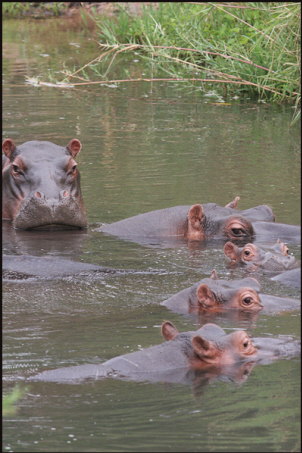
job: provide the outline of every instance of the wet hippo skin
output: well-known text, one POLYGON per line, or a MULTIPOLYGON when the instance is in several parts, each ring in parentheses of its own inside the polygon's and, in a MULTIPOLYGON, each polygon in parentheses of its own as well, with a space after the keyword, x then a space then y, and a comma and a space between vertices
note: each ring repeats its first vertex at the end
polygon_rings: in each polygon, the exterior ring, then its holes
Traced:
POLYGON ((109 224, 102 225, 97 231, 119 236, 123 238, 148 237, 173 237, 186 238, 192 240, 201 240, 209 238, 220 238, 234 240, 248 240, 253 238, 254 233, 251 221, 261 220, 266 221, 274 221, 274 216, 271 209, 267 206, 263 205, 241 211, 235 208, 238 202, 234 202, 240 197, 236 197, 234 201, 230 203, 223 207, 213 203, 178 206, 153 211, 138 215, 109 224))
POLYGON ((191 331, 180 333, 176 327, 169 321, 165 321, 162 325, 161 329, 165 342, 161 344, 119 356, 106 361, 102 364, 87 364, 44 371, 29 378, 30 381, 36 381, 66 383, 75 383, 84 379, 93 379, 108 378, 125 379, 137 381, 166 382, 185 382, 189 372, 210 369, 214 366, 221 374, 225 368, 244 363, 260 363, 265 364, 277 359, 294 357, 300 353, 300 342, 289 337, 275 338, 270 337, 252 339, 245 331, 239 330, 227 334, 216 324, 208 323, 196 331, 191 331))
POLYGON ((75 158, 80 151, 82 146, 79 140, 73 138, 64 148, 47 141, 30 141, 16 146, 12 139, 5 139, 2 145, 4 155, 2 173, 3 185, 2 218, 13 222, 15 228, 23 229, 46 228, 87 228, 87 220, 80 187, 80 175, 75 158))
POLYGON ((294 256, 290 255, 288 247, 282 242, 279 240, 271 247, 266 249, 257 245, 258 244, 249 243, 241 247, 231 242, 227 242, 224 246, 224 254, 230 261, 232 265, 244 265, 248 271, 254 271, 261 269, 265 271, 279 272, 300 267, 300 263, 294 256))
POLYGON ((292 298, 273 296, 260 293, 260 286, 256 279, 252 278, 246 278, 235 280, 227 280, 218 278, 216 271, 213 270, 210 278, 204 278, 190 287, 184 289, 161 303, 161 304, 175 312, 182 314, 192 313, 201 314, 211 314, 220 313, 226 311, 239 311, 253 313, 277 314, 284 311, 299 310, 301 306, 300 301, 292 298))

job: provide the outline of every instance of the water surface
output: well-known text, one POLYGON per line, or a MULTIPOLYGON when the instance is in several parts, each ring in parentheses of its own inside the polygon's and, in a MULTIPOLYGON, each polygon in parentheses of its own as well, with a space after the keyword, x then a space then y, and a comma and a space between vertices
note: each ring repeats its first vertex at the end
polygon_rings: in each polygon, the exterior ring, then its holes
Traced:
MULTIPOLYGON (((114 356, 160 343, 160 324, 168 318, 181 330, 193 330, 199 327, 200 320, 175 314, 160 306, 160 302, 209 274, 214 267, 221 277, 236 278, 243 275, 241 270, 230 271, 226 266, 220 241, 207 245, 180 241, 172 247, 147 247, 95 232, 93 227, 102 222, 110 222, 151 210, 177 205, 213 202, 224 205, 239 195, 241 209, 261 204, 270 204, 278 222, 300 224, 300 132, 298 124, 290 127, 294 108, 227 98, 228 105, 222 105, 214 99, 181 84, 135 83, 61 90, 47 87, 34 87, 25 83, 25 76, 40 76, 48 67, 60 71, 65 64, 82 64, 95 57, 93 43, 85 33, 62 27, 59 21, 26 21, 5 21, 3 37, 4 58, 3 135, 20 143, 35 139, 66 145, 72 137, 82 140, 83 148, 78 158, 84 198, 89 220, 88 232, 17 232, 4 223, 3 250, 9 254, 51 255, 132 271, 114 275, 67 277, 50 280, 3 281, 3 368, 4 392, 8 391, 21 379, 44 369, 106 360, 114 356)), ((18 403, 15 415, 5 417, 3 425, 3 451, 260 451, 300 451, 300 360, 292 359, 254 367, 243 381, 232 382, 215 379, 203 382, 198 388, 177 384, 153 384, 110 380, 74 385, 31 383, 23 399, 18 403)), ((285 334, 300 338, 300 313, 292 312, 277 316, 260 316, 256 322, 218 317, 216 322, 225 329, 244 328, 256 336, 285 334)), ((266 275, 258 275, 264 293, 300 297, 299 291, 271 282, 266 275)), ((133 75, 139 72, 143 64, 137 55, 116 63, 111 78, 116 78, 127 69, 133 75)), ((300 245, 290 247, 291 253, 300 258, 300 245)))

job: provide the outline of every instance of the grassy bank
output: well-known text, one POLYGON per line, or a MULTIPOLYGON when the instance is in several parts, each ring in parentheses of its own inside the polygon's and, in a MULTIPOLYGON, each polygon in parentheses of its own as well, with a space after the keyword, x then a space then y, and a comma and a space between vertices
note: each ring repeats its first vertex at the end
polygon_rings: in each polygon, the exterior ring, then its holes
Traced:
POLYGON ((16 18, 25 17, 42 18, 52 16, 57 16, 64 13, 67 8, 67 2, 2 2, 2 13, 4 18, 16 18))
MULTIPOLYGON (((101 8, 86 4, 85 9, 95 23, 96 37, 99 44, 95 58, 87 63, 81 68, 65 69, 63 81, 72 84, 106 83, 115 81, 112 76, 112 63, 118 60, 119 55, 139 53, 149 69, 149 74, 136 80, 182 80, 203 92, 212 92, 226 100, 237 95, 241 98, 245 96, 262 101, 290 103, 298 107, 300 103, 300 28, 301 6, 299 2, 249 2, 227 3, 161 2, 149 4, 140 3, 139 11, 134 12, 126 3, 105 3, 114 6, 114 15, 102 14, 101 8)), ((128 82, 127 78, 122 78, 119 82, 128 82)))
POLYGON ((111 45, 118 45, 117 51, 128 50, 142 53, 159 66, 170 77, 183 77, 191 74, 193 78, 204 79, 203 85, 210 84, 223 93, 227 90, 233 94, 245 93, 274 101, 300 102, 300 3, 271 2, 267 3, 247 2, 233 4, 215 3, 181 3, 163 2, 155 6, 145 6, 141 15, 131 15, 124 7, 115 18, 106 18, 96 19, 99 30, 100 43, 111 45), (138 44, 131 48, 128 44, 138 44))

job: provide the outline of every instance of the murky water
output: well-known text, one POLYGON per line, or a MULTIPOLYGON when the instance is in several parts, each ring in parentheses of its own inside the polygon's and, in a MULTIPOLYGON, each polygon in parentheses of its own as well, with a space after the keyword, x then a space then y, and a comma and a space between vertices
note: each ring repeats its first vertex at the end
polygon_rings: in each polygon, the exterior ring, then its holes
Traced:
MULTIPOLYGON (((123 274, 56 278, 51 280, 3 281, 3 375, 5 393, 20 379, 48 368, 100 361, 161 342, 160 327, 162 320, 170 319, 181 330, 192 330, 199 326, 199 319, 174 314, 158 304, 171 295, 209 275, 214 267, 220 276, 231 276, 223 257, 221 243, 191 247, 181 241, 169 247, 147 247, 92 231, 97 223, 113 221, 151 210, 175 205, 212 202, 224 205, 239 194, 241 209, 265 203, 271 206, 279 222, 300 224, 300 131, 298 125, 290 127, 293 108, 230 100, 231 105, 217 105, 214 99, 177 84, 145 83, 60 90, 26 85, 24 75, 37 76, 48 67, 61 69, 64 62, 82 64, 95 57, 92 42, 82 33, 60 26, 60 22, 10 21, 4 24, 4 90, 3 135, 21 143, 32 139, 48 140, 64 146, 74 136, 84 145, 78 159, 85 202, 90 226, 87 232, 17 232, 4 224, 3 251, 10 254, 52 255, 132 271, 123 274)), ((300 360, 292 359, 254 367, 244 381, 230 382, 217 379, 205 381, 198 388, 177 384, 152 384, 110 380, 74 385, 30 383, 15 415, 3 418, 3 451, 287 451, 300 451, 300 360)), ((242 327, 255 336, 287 334, 300 338, 300 313, 293 312, 277 316, 260 316, 256 322, 218 317, 215 322, 227 329, 242 327)), ((263 293, 300 297, 299 291, 273 283, 264 275, 259 275, 263 293)), ((137 55, 134 62, 129 56, 113 68, 115 75, 127 70, 134 75, 142 63, 137 55)), ((291 253, 300 258, 300 246, 290 246, 291 253)), ((242 275, 242 270, 232 271, 232 279, 242 275)))

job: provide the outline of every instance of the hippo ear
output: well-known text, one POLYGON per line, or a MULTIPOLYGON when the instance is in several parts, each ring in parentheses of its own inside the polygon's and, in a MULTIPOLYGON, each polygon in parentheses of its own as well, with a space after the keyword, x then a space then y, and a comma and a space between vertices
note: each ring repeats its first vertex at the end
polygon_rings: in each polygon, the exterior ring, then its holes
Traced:
POLYGON ((14 143, 12 139, 6 139, 5 141, 4 139, 2 146, 2 150, 6 156, 10 159, 11 159, 13 154, 16 149, 16 145, 14 143))
POLYGON ((210 276, 211 279, 216 279, 214 280, 218 279, 218 275, 215 269, 213 269, 210 276))
POLYGON ((217 348, 213 342, 205 339, 205 338, 199 335, 193 337, 191 341, 192 343, 193 349, 194 351, 202 361, 207 362, 213 363, 213 362, 218 355, 219 352, 217 348))
POLYGON ((224 248, 224 254, 232 261, 237 261, 238 257, 238 247, 234 244, 231 242, 229 241, 225 243, 224 248))
POLYGON ((77 139, 72 139, 68 144, 66 147, 68 151, 69 151, 73 158, 75 158, 77 154, 81 151, 82 146, 80 141, 77 139))
POLYGON ((231 208, 236 209, 238 207, 238 203, 240 199, 239 195, 238 197, 237 195, 234 200, 233 200, 229 203, 226 205, 224 206, 227 208, 231 208))
POLYGON ((203 212, 203 208, 201 204, 196 204, 191 206, 188 212, 188 219, 189 223, 193 228, 197 230, 200 229, 200 223, 202 219, 204 214, 203 212))
POLYGON ((166 340, 173 340, 179 333, 178 329, 169 321, 165 321, 164 323, 163 321, 161 328, 161 332, 163 336, 166 340))
POLYGON ((279 251, 280 249, 280 251, 282 255, 287 256, 289 251, 289 250, 285 243, 284 243, 280 241, 282 240, 278 239, 275 245, 275 246, 279 251))
POLYGON ((217 301, 214 292, 205 284, 200 284, 197 288, 196 292, 198 303, 202 306, 206 308, 209 308, 215 306, 213 305, 217 305, 217 301))

